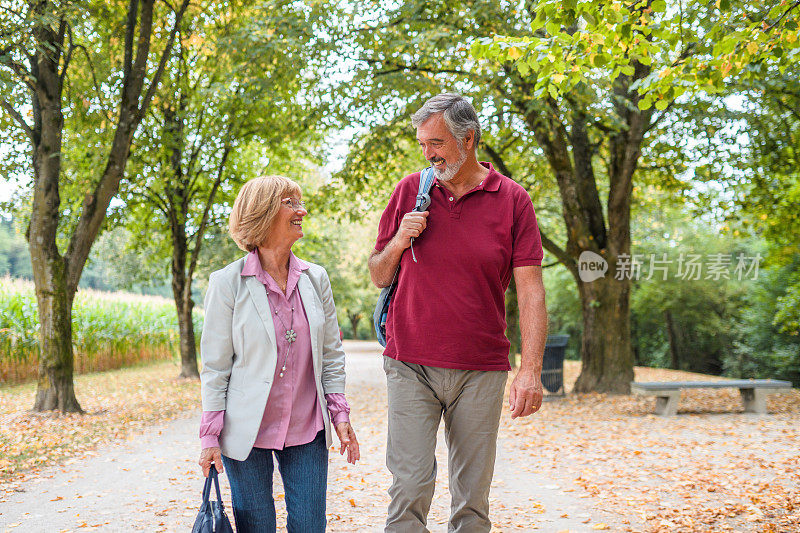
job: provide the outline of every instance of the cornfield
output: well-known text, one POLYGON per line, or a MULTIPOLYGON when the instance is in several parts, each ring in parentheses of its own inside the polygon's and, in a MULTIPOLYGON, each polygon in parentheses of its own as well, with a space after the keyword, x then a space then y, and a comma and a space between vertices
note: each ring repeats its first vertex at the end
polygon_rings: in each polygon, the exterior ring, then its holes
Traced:
MULTIPOLYGON (((142 363, 179 357, 179 341, 177 320, 174 302, 164 298, 123 293, 112 293, 90 290, 78 290, 73 306, 73 345, 76 373, 85 373, 113 369, 142 363)), ((0 279, 0 383, 13 383, 33 379, 37 376, 39 348, 37 302, 32 282, 5 277, 0 279)), ((193 317, 198 339, 202 326, 202 313, 196 310, 193 317)))

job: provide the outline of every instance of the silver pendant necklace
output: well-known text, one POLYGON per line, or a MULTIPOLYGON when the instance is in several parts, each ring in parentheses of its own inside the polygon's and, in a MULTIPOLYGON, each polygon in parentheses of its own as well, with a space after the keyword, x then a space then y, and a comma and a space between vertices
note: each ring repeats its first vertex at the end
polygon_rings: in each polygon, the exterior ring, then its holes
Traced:
MULTIPOLYGON (((297 340, 297 335, 293 328, 294 312, 295 309, 292 305, 291 310, 291 315, 290 324, 288 328, 276 309, 275 314, 279 319, 285 330, 284 338, 286 339, 288 344, 283 363, 278 377, 283 377, 286 370, 286 366, 292 345, 297 340)), ((271 291, 267 290, 268 301, 270 301, 269 296, 271 291)))

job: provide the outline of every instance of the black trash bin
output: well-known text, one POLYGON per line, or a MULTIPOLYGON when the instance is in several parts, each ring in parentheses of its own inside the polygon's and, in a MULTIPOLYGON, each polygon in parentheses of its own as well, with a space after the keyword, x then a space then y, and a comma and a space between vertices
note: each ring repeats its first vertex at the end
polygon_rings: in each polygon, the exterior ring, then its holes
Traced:
POLYGON ((542 379, 542 383, 545 389, 553 394, 560 393, 563 395, 564 375, 563 371, 565 354, 566 347, 569 339, 569 335, 548 335, 543 358, 542 379))

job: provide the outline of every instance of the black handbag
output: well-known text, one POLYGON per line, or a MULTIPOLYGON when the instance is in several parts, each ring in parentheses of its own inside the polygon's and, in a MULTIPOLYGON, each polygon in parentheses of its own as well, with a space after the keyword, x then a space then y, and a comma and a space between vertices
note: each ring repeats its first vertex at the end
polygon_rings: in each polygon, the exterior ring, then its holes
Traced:
POLYGON ((204 486, 202 503, 191 533, 234 533, 229 520, 225 513, 219 486, 218 474, 214 465, 212 464, 204 486), (210 501, 211 490, 212 482, 215 487, 217 497, 217 501, 210 501))

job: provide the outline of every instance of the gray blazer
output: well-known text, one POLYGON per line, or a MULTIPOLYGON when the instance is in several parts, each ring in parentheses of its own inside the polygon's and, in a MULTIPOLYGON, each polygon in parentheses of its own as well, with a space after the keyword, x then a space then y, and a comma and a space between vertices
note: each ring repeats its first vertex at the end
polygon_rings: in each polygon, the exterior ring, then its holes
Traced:
MULTIPOLYGON (((222 454, 238 461, 247 458, 255 442, 270 391, 277 362, 276 334, 264 285, 253 276, 241 276, 246 256, 211 274, 204 302, 205 316, 201 340, 201 387, 202 407, 204 411, 225 411, 223 430, 219 438, 222 454)), ((309 321, 313 364, 318 400, 322 409, 327 446, 332 445, 332 432, 324 394, 345 392, 345 357, 339 335, 339 327, 330 282, 326 271, 319 265, 308 263, 310 267, 302 272, 297 285, 309 321)))

